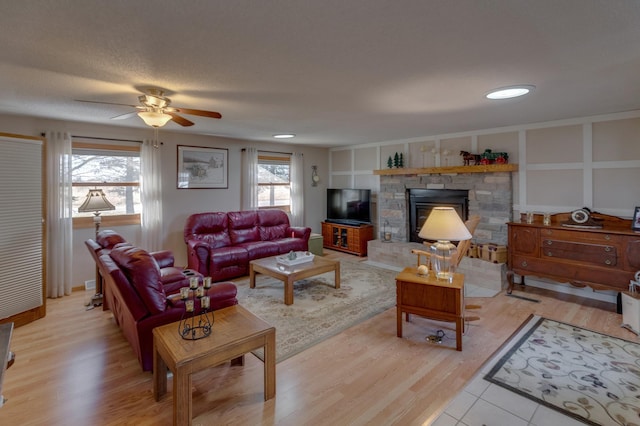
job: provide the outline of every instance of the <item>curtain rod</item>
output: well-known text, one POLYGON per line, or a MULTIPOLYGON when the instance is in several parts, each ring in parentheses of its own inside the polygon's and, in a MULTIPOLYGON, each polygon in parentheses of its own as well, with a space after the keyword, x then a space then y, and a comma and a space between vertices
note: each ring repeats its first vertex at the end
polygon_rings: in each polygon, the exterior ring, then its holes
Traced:
MULTIPOLYGON (((94 140, 115 141, 129 142, 140 143, 145 143, 141 140, 123 139, 106 138, 102 137, 96 137, 77 135, 71 135, 72 138, 81 138, 94 140)), ((46 132, 42 132, 40 136, 45 137, 46 136, 46 132)))
POLYGON ((72 135, 71 134, 72 138, 79 138, 95 140, 114 141, 133 142, 142 144, 144 142, 141 140, 123 139, 119 139, 100 137, 96 137, 77 135, 72 135))
MULTIPOLYGON (((266 150, 262 150, 258 149, 259 152, 274 154, 293 155, 293 153, 289 152, 270 151, 266 150)), ((243 148, 242 147, 241 152, 245 152, 247 148, 243 148)))

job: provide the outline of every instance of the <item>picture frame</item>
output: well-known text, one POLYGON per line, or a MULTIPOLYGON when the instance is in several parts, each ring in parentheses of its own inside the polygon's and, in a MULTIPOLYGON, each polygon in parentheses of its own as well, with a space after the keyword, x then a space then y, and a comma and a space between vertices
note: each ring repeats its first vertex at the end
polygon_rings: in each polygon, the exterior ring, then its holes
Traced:
POLYGON ((197 189, 228 188, 228 149, 178 145, 177 148, 177 189, 197 189))
POLYGON ((635 231, 640 231, 640 206, 636 206, 635 209, 634 215, 632 221, 632 229, 635 231))

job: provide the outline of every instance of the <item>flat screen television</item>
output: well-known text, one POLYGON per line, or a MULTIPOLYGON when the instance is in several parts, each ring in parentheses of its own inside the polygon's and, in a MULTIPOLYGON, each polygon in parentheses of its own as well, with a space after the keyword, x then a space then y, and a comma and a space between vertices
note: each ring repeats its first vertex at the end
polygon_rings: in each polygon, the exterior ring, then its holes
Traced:
POLYGON ((352 225, 368 224, 371 223, 370 204, 371 190, 367 189, 335 189, 327 188, 327 212, 326 221, 328 222, 352 225))

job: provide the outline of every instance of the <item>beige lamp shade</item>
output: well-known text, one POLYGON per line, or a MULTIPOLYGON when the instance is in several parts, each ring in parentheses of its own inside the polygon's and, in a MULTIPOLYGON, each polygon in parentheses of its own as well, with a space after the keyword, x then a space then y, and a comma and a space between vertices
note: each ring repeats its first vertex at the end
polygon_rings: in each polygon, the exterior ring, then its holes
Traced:
POLYGON ((464 223, 453 207, 434 207, 421 229, 418 236, 423 239, 443 241, 459 241, 471 239, 472 236, 464 223))
POLYGON ((431 212, 420 231, 418 235, 421 238, 429 240, 438 240, 430 247, 431 255, 430 259, 432 263, 436 277, 440 280, 452 281, 455 267, 452 261, 457 249, 450 241, 461 241, 473 238, 468 229, 453 207, 434 207, 431 212))
POLYGON ((137 114, 148 126, 154 127, 161 127, 167 124, 168 121, 172 119, 171 115, 162 112, 148 111, 142 111, 137 114))
POLYGON ((78 208, 78 212, 96 212, 110 210, 115 210, 115 206, 108 201, 104 193, 101 189, 90 189, 83 204, 78 208))

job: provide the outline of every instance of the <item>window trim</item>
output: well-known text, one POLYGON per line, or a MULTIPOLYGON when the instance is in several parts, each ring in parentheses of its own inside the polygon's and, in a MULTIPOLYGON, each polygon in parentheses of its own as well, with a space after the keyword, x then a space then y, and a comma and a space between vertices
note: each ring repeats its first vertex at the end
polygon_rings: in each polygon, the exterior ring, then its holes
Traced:
MULTIPOLYGON (((121 145, 83 142, 77 141, 72 141, 72 156, 74 149, 80 150, 84 149, 89 150, 113 151, 136 152, 141 153, 141 146, 121 145)), ((141 225, 141 213, 134 213, 132 214, 126 214, 101 216, 101 227, 105 227, 129 225, 141 225)), ((72 187, 96 187, 96 185, 109 186, 125 186, 140 187, 140 182, 102 182, 98 183, 92 182, 84 182, 72 183, 72 187)), ((95 224, 92 217, 72 217, 73 229, 94 228, 95 224)))

